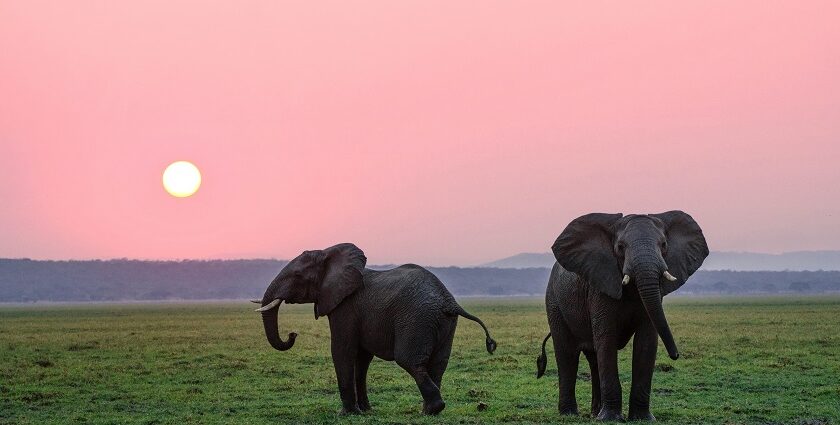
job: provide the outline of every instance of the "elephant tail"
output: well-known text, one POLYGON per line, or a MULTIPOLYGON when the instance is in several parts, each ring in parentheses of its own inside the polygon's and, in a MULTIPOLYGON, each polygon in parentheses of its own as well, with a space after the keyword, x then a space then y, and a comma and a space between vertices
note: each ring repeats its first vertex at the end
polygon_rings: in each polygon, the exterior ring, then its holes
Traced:
POLYGON ((496 341, 492 339, 488 330, 484 323, 478 318, 468 313, 462 308, 458 305, 457 308, 453 313, 475 322, 477 322, 483 329, 485 333, 486 337, 486 348, 488 352, 492 354, 495 350, 497 346, 496 341))
POLYGON ((552 336, 549 332, 543 340, 542 345, 542 349, 541 353, 537 358, 537 372, 536 377, 537 379, 541 378, 544 374, 546 369, 547 363, 547 359, 545 349, 546 344, 547 340, 552 336))

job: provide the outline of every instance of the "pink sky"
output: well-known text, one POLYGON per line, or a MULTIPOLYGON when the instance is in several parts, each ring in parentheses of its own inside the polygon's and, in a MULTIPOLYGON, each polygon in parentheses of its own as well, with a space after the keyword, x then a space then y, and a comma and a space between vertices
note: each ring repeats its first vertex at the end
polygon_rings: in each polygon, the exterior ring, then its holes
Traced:
POLYGON ((365 250, 371 263, 476 264, 524 251, 545 251, 570 219, 587 212, 656 212, 683 208, 699 221, 713 250, 783 251, 840 248, 840 3, 833 1, 489 2, 415 1, 340 2, 0 1, 0 257, 67 259, 130 257, 163 259, 186 258, 292 257, 302 251, 351 240, 365 250), (195 196, 178 200, 165 193, 159 180, 166 165, 178 159, 192 160, 202 171, 205 183, 195 196))

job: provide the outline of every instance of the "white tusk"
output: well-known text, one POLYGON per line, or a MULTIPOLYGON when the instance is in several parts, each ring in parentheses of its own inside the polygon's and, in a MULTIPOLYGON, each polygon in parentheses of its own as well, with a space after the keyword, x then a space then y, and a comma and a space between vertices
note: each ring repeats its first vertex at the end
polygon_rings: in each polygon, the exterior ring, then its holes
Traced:
POLYGON ((625 274, 622 281, 622 285, 626 285, 629 284, 630 280, 630 276, 626 274, 625 274))
POLYGON ((667 271, 667 270, 663 272, 663 276, 669 281, 673 282, 677 280, 677 279, 675 276, 671 275, 669 271, 667 271))
POLYGON ((258 304, 261 304, 261 300, 257 299, 251 299, 250 302, 258 304))
POLYGON ((281 300, 280 299, 276 299, 274 300, 268 304, 255 310, 255 311, 260 312, 266 311, 274 308, 278 305, 280 304, 281 300))

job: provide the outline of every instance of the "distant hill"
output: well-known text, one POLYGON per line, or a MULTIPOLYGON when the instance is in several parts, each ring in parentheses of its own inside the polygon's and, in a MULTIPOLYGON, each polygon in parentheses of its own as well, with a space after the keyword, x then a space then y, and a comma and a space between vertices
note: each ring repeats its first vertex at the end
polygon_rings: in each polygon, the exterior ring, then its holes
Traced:
MULTIPOLYGON (((763 271, 795 271, 840 270, 840 251, 797 251, 778 254, 772 254, 741 252, 712 252, 705 261, 701 270, 763 271)), ((483 264, 479 267, 512 268, 552 267, 555 261, 552 253, 520 253, 520 254, 483 264)))
POLYGON ((515 255, 480 265, 479 267, 502 268, 533 268, 537 267, 542 268, 552 268, 555 261, 553 254, 549 253, 521 253, 515 255))
POLYGON ((702 269, 709 270, 726 270, 749 271, 761 270, 766 271, 805 271, 828 270, 840 270, 840 251, 795 251, 778 254, 772 254, 741 252, 713 252, 706 260, 702 269))

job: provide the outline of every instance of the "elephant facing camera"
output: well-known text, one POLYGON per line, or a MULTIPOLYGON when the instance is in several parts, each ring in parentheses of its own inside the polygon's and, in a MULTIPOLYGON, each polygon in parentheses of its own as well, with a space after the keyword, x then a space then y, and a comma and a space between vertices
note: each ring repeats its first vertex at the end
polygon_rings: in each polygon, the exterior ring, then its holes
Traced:
POLYGON ((580 354, 583 353, 589 364, 592 380, 591 414, 598 420, 622 420, 622 390, 619 380, 617 354, 633 337, 632 374, 628 420, 654 420, 649 403, 657 346, 660 338, 671 360, 679 359, 679 352, 664 312, 662 301, 664 296, 678 289, 702 264, 709 252, 702 230, 691 216, 681 211, 671 211, 659 214, 633 215, 591 213, 572 220, 551 247, 556 260, 550 275, 545 299, 550 333, 542 342, 542 355, 537 359, 537 377, 544 375, 546 366, 545 345, 550 336, 553 340, 559 380, 559 409, 562 414, 579 414, 574 392, 580 354))

